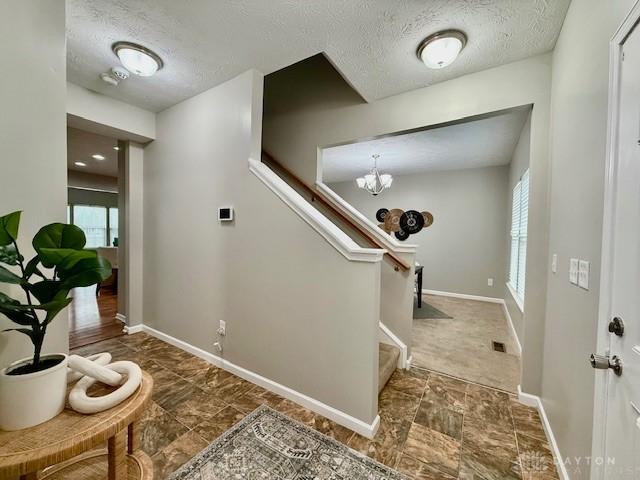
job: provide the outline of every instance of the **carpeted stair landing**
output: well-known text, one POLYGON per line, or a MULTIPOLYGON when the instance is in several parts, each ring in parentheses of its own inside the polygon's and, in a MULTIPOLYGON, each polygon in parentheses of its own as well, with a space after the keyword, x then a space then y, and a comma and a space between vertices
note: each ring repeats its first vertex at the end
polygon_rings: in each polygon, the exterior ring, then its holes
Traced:
POLYGON ((396 347, 383 343, 379 343, 379 376, 378 393, 380 393, 397 367, 400 354, 400 350, 396 347))

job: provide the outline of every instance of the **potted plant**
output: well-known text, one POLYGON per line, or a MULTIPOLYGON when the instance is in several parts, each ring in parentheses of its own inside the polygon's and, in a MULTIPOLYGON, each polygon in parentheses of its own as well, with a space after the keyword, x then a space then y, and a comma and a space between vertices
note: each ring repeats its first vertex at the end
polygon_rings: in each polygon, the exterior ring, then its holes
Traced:
POLYGON ((81 229, 76 226, 59 223, 49 224, 40 229, 34 237, 32 243, 36 255, 26 263, 20 252, 17 241, 21 212, 13 212, 0 218, 0 282, 22 289, 22 302, 0 291, 0 313, 16 324, 16 328, 8 328, 4 332, 16 332, 28 336, 34 347, 34 355, 10 364, 0 372, 0 430, 16 430, 29 427, 46 421, 60 413, 65 406, 67 354, 63 353, 42 355, 42 347, 48 326, 62 310, 73 301, 69 294, 73 288, 91 286, 111 276, 111 265, 95 251, 85 249, 86 238, 81 229))

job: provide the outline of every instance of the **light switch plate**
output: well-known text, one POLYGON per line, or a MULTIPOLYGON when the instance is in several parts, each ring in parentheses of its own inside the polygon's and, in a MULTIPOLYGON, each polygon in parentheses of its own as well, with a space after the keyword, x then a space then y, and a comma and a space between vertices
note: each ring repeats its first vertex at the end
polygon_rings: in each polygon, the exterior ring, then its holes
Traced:
POLYGON ((552 273, 557 273, 558 258, 557 254, 553 254, 552 256, 552 260, 551 267, 552 273))
POLYGON ((578 286, 588 291, 589 286, 590 262, 582 260, 579 261, 578 278, 578 286))
POLYGON ((578 285, 579 260, 574 258, 570 258, 569 273, 569 279, 570 283, 577 285, 578 285))
POLYGON ((488 283, 488 286, 492 287, 494 284, 494 279, 492 278, 488 278, 487 285, 488 283))

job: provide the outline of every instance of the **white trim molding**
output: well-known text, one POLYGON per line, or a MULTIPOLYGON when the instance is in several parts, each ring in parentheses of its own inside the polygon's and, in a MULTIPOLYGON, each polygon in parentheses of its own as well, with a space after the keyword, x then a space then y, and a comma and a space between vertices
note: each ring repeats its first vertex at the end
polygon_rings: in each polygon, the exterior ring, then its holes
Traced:
POLYGON ((116 313, 115 318, 117 320, 126 325, 127 323, 127 319, 125 315, 120 313, 116 313))
POLYGON ((506 303, 504 300, 501 304, 503 309, 503 312, 507 320, 510 331, 515 341, 516 346, 519 354, 522 355, 522 347, 514 325, 506 303))
POLYGON ((516 291, 513 287, 510 282, 506 282, 505 284, 513 299, 520 311, 524 313, 524 302, 522 298, 518 295, 516 291))
POLYGON ((506 304, 505 300, 501 298, 487 297, 457 293, 423 289, 422 294, 441 296, 464 299, 500 304, 502 306, 505 317, 507 320, 508 326, 519 354, 522 355, 522 346, 506 304))
POLYGON ((186 351, 214 365, 290 400, 343 426, 367 438, 372 439, 378 430, 381 418, 377 415, 370 424, 308 396, 244 368, 192 345, 146 325, 141 325, 143 331, 178 348, 186 351))
POLYGON ((345 257, 350 261, 369 262, 381 262, 386 251, 385 249, 362 248, 352 239, 322 214, 268 167, 260 161, 249 159, 249 170, 272 191, 289 207, 345 257))
POLYGON ((554 435, 549 421, 545 411, 544 406, 541 400, 538 396, 522 392, 520 385, 518 385, 518 400, 523 404, 537 409, 539 413, 547 439, 552 451, 558 472, 562 480, 570 480, 565 464, 554 435))
POLYGON ((381 322, 379 322, 380 335, 388 341, 383 343, 389 343, 397 347, 400 351, 400 355, 398 361, 398 368, 405 369, 409 369, 410 367, 408 356, 408 348, 406 344, 401 340, 386 326, 381 322))
POLYGON ((387 249, 396 253, 416 253, 418 245, 400 243, 395 237, 387 234, 379 228, 376 224, 347 202, 329 187, 321 181, 317 181, 316 185, 319 190, 328 197, 331 202, 342 211, 346 213, 350 218, 358 223, 362 226, 370 233, 374 235, 387 249))
POLYGON ((137 325, 131 326, 124 326, 123 331, 127 334, 131 335, 137 333, 139 333, 143 331, 143 327, 142 323, 137 325))
POLYGON ((440 291, 427 289, 423 289, 422 294, 441 296, 472 300, 494 303, 504 303, 504 300, 500 298, 488 297, 473 295, 450 292, 440 291))

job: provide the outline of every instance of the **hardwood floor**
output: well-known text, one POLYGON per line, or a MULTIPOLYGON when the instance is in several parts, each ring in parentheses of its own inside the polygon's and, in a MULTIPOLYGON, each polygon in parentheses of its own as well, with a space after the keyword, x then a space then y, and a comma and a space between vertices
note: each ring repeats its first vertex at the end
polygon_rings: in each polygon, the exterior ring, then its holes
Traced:
POLYGON ((82 288, 77 288, 71 293, 74 299, 70 306, 69 321, 69 339, 70 349, 76 348, 122 335, 123 324, 116 319, 117 307, 117 294, 103 288, 98 298, 95 294, 95 286, 82 288))

